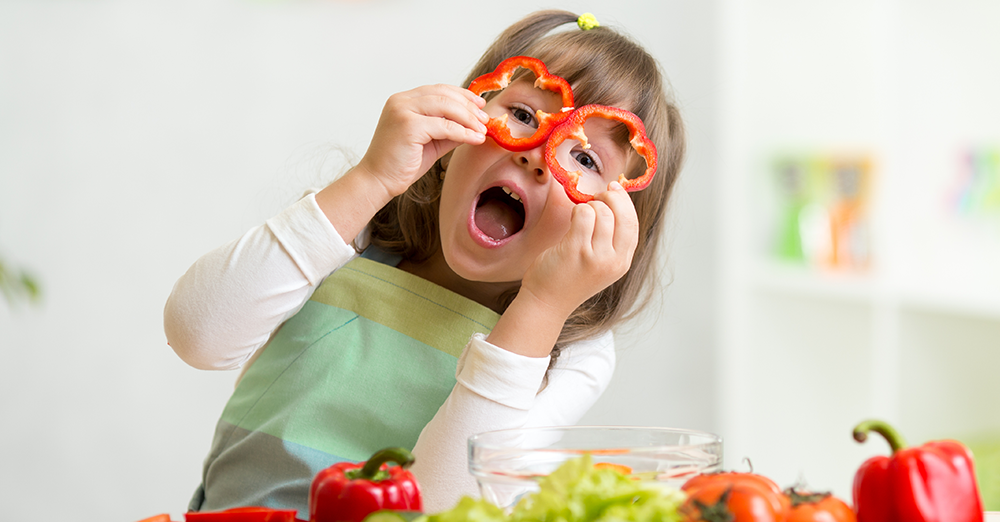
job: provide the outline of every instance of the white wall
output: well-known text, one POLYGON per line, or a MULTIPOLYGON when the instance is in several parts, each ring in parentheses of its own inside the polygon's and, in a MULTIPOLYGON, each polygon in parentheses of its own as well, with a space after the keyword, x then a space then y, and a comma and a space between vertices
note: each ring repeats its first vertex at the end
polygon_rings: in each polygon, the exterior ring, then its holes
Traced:
MULTIPOLYGON (((45 288, 41 307, 0 305, 0 505, 5 519, 135 520, 168 511, 178 520, 196 483, 214 426, 236 375, 201 372, 187 367, 166 347, 161 320, 162 305, 177 277, 201 254, 252 227, 290 203, 305 188, 329 179, 342 165, 333 148, 362 154, 386 96, 421 84, 459 81, 500 29, 541 5, 521 0, 493 4, 376 0, 87 2, 10 0, 0 3, 0 259, 34 270, 45 288)), ((714 102, 717 97, 715 1, 566 2, 558 7, 595 13, 604 24, 625 27, 659 59, 679 95, 689 129, 690 155, 676 199, 671 255, 673 282, 662 307, 622 339, 621 364, 613 386, 585 420, 590 423, 659 425, 713 430, 713 228, 714 102)))

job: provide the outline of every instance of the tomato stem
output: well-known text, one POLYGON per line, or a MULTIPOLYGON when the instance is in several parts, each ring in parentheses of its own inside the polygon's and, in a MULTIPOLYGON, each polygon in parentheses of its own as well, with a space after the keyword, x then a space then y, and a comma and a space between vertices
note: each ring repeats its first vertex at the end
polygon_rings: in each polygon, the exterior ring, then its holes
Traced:
POLYGON ((796 507, 802 504, 808 504, 817 503, 833 495, 829 492, 809 492, 797 489, 793 487, 787 489, 784 491, 785 495, 789 497, 792 507, 796 507))

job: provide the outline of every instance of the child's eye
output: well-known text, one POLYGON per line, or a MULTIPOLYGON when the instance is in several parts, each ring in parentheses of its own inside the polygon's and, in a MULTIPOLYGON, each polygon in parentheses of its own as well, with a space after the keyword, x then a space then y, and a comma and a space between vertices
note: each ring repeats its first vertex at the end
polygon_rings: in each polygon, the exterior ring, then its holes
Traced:
POLYGON ((596 155, 590 151, 584 150, 577 150, 572 153, 573 157, 578 164, 584 168, 599 173, 602 171, 599 159, 596 155))
POLYGON ((538 124, 536 120, 534 111, 529 108, 529 107, 517 104, 519 105, 512 105, 509 109, 514 120, 533 128, 537 128, 538 124))

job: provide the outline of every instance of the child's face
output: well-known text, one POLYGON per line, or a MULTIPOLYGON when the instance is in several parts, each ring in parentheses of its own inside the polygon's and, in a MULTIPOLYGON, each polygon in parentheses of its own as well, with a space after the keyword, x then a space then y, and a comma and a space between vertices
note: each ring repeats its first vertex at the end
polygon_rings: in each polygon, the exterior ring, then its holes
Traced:
MULTIPOLYGON (((440 203, 440 221, 442 250, 449 267, 462 278, 472 281, 499 283, 520 281, 537 256, 559 242, 569 229, 573 205, 561 184, 552 177, 544 159, 544 145, 524 152, 513 152, 503 149, 489 138, 481 145, 462 145, 454 150, 447 167, 440 203)), ((514 137, 530 135, 536 125, 535 110, 553 113, 561 109, 559 94, 532 87, 530 75, 528 79, 515 81, 489 101, 484 109, 492 118, 507 112, 509 125, 514 137)), ((625 169, 627 145, 592 138, 592 148, 586 151, 579 147, 563 155, 578 162, 575 166, 605 185, 625 169)), ((599 122, 592 124, 588 121, 587 136, 611 135, 599 122)))

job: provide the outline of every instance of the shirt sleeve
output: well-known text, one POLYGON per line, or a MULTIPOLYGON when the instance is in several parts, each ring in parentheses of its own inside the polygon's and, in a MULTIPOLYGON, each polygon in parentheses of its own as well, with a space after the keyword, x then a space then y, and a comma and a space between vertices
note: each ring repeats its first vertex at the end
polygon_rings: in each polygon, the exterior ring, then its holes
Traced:
POLYGON ((515 428, 571 425, 576 423, 606 389, 614 371, 615 355, 612 333, 608 332, 598 338, 568 345, 561 353, 552 369, 547 371, 550 358, 534 358, 518 355, 486 342, 483 335, 474 336, 460 357, 456 374, 457 383, 448 398, 422 432, 414 449, 415 463, 412 469, 421 487, 425 512, 436 513, 453 507, 463 495, 478 497, 478 487, 469 470, 467 442, 470 435, 493 430, 515 428))
POLYGON ((164 308, 164 328, 168 343, 181 359, 194 368, 220 370, 241 368, 268 340, 275 330, 302 307, 325 277, 354 257, 355 250, 344 242, 317 204, 314 193, 310 193, 279 214, 247 232, 243 236, 204 255, 176 282, 164 308))

